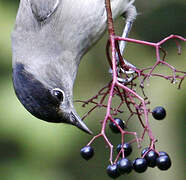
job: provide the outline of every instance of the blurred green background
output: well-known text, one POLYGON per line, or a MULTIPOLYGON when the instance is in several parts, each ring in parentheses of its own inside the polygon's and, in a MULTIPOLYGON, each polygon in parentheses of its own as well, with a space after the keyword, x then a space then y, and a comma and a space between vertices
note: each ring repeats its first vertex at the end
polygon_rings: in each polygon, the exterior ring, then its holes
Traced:
MULTIPOLYGON (((109 152, 102 139, 97 140, 93 146, 95 150, 95 155, 93 159, 87 162, 80 157, 79 152, 82 147, 91 139, 91 137, 75 128, 64 124, 51 124, 38 120, 29 114, 18 101, 13 90, 11 78, 11 43, 10 36, 14 23, 19 2, 18 0, 0 0, 0 180, 7 180, 81 180, 110 179, 105 172, 106 168, 109 163, 109 152)), ((186 149, 185 132, 186 106, 186 82, 184 82, 181 91, 169 82, 158 78, 152 78, 148 85, 144 85, 151 100, 151 107, 159 105, 164 106, 167 111, 167 117, 163 122, 158 122, 150 118, 150 122, 154 133, 158 139, 157 149, 167 151, 172 159, 172 166, 170 170, 165 172, 159 171, 157 168, 151 169, 142 174, 131 173, 130 175, 123 176, 118 179, 158 180, 185 180, 186 157, 185 155, 186 149)), ((165 37, 172 34, 186 35, 186 0, 137 0, 135 4, 138 10, 139 14, 129 37, 156 42, 165 37)), ((86 99, 92 96, 109 80, 108 67, 105 56, 105 46, 107 35, 105 35, 103 39, 97 43, 85 57, 81 64, 75 86, 74 95, 74 99, 86 99)), ((125 57, 138 67, 143 67, 151 65, 155 60, 155 56, 154 49, 140 45, 128 44, 125 57)), ((186 70, 186 44, 181 43, 182 49, 182 55, 178 57, 174 41, 170 41, 164 46, 168 52, 168 62, 174 65, 182 70, 186 70)), ((100 128, 99 121, 103 119, 104 115, 104 111, 99 110, 89 116, 86 120, 87 125, 93 130, 95 134, 99 132, 100 128)), ((113 135, 108 131, 108 135, 114 144, 120 140, 120 135, 113 135)), ((116 20, 117 33, 120 33, 123 26, 121 19, 116 20)), ((82 116, 88 109, 81 108, 80 104, 75 104, 79 114, 82 116)), ((140 154, 138 151, 130 158, 133 159, 140 154)), ((132 124, 135 129, 137 122, 134 118, 132 124)), ((164 68, 159 68, 165 73, 170 71, 164 68)), ((136 149, 136 145, 132 146, 136 149)))

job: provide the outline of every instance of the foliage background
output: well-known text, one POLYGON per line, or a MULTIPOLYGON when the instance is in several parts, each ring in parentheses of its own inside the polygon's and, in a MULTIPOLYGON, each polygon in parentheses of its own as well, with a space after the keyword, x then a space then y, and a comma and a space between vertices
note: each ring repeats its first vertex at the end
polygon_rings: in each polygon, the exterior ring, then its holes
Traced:
MULTIPOLYGON (((73 127, 62 124, 50 124, 36 119, 27 112, 18 101, 13 90, 11 78, 11 43, 10 36, 14 23, 19 2, 18 0, 0 0, 0 180, 64 180, 88 179, 92 180, 99 179, 109 179, 106 174, 105 170, 108 164, 108 152, 102 140, 97 140, 94 145, 95 151, 95 155, 93 159, 87 162, 82 159, 79 154, 79 150, 89 141, 91 137, 73 127)), ((126 177, 130 180, 136 179, 141 180, 149 179, 154 180, 173 180, 177 179, 181 180, 185 179, 185 160, 186 143, 185 139, 186 133, 185 129, 186 109, 186 82, 183 83, 182 90, 177 90, 176 86, 172 85, 167 81, 153 78, 146 87, 148 95, 151 97, 151 107, 162 105, 167 109, 167 119, 161 122, 154 122, 152 118, 150 120, 155 134, 159 140, 157 144, 157 149, 166 151, 170 154, 173 164, 170 170, 165 172, 160 171, 156 168, 152 169, 149 168, 147 172, 140 174, 132 173, 126 177)), ((186 35, 186 25, 185 21, 186 13, 186 2, 183 0, 140 0, 136 0, 136 4, 139 14, 129 37, 156 42, 165 37, 172 34, 186 35)), ((81 64, 75 86, 74 93, 75 99, 85 99, 93 95, 109 80, 108 67, 105 57, 105 45, 107 36, 105 35, 103 39, 97 43, 85 57, 81 64)), ((128 44, 126 52, 126 58, 138 67, 142 67, 152 64, 155 60, 154 49, 144 46, 128 44)), ((186 69, 186 45, 182 42, 182 56, 177 56, 174 42, 173 41, 166 44, 169 62, 184 70, 186 69)), ((88 125, 95 133, 99 131, 100 127, 99 120, 103 119, 104 115, 104 111, 98 111, 89 117, 86 121, 88 125)), ((116 23, 117 32, 120 33, 123 22, 119 18, 116 23)), ((113 135, 108 131, 108 136, 112 138, 112 142, 116 142, 120 139, 119 135, 113 135)), ((76 104, 77 110, 81 116, 86 112, 86 109, 81 108, 79 104, 76 104)), ((135 152, 131 159, 133 159, 140 154, 135 152)), ((132 122, 135 129, 137 120, 132 122)), ((168 72, 162 66, 161 71, 168 72)), ((123 120, 126 117, 122 115, 123 120)))

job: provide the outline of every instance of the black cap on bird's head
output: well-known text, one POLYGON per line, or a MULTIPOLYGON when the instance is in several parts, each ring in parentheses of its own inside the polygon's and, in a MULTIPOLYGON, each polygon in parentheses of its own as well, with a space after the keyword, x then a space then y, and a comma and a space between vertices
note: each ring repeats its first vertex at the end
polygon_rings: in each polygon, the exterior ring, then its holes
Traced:
POLYGON ((66 96, 65 93, 61 88, 57 87, 50 89, 48 88, 37 79, 35 78, 33 74, 29 73, 25 68, 23 64, 19 63, 15 63, 13 67, 13 82, 15 91, 17 96, 20 101, 29 112, 36 117, 45 121, 57 123, 66 123, 74 125, 84 131, 90 134, 92 134, 92 133, 78 115, 66 96))

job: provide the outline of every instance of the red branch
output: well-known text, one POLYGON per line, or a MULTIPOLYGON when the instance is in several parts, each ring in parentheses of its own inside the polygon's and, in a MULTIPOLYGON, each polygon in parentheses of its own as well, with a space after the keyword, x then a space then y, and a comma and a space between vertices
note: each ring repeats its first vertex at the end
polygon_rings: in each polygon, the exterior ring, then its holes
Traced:
MULTIPOLYGON (((178 88, 180 88, 182 83, 186 76, 186 72, 180 71, 175 68, 171 65, 166 62, 166 51, 160 46, 169 40, 174 39, 176 43, 178 50, 178 54, 182 53, 181 52, 181 47, 178 40, 182 41, 186 41, 186 39, 180 36, 176 35, 171 35, 167 37, 159 42, 155 43, 144 41, 128 38, 122 38, 115 35, 114 30, 111 8, 110 4, 110 0, 105 0, 107 15, 108 25, 109 39, 107 44, 106 49, 107 58, 112 69, 112 81, 110 82, 104 87, 93 97, 86 101, 77 101, 83 103, 83 108, 90 103, 95 106, 84 115, 83 119, 87 117, 93 111, 98 108, 106 108, 106 113, 104 118, 101 122, 102 126, 101 131, 98 135, 94 136, 87 145, 91 145, 97 138, 102 137, 110 149, 110 164, 116 163, 122 152, 122 157, 124 157, 124 152, 123 147, 118 154, 115 160, 113 162, 113 145, 107 137, 105 131, 108 120, 112 122, 117 126, 121 133, 121 144, 123 145, 125 142, 125 135, 130 135, 134 136, 134 139, 127 143, 132 143, 136 142, 139 148, 147 132, 150 142, 148 152, 152 149, 156 151, 155 146, 156 140, 152 132, 151 128, 149 124, 149 113, 151 113, 150 109, 147 107, 150 103, 144 91, 144 82, 152 77, 158 77, 170 80, 172 84, 179 80, 178 88), (129 67, 134 71, 133 76, 130 82, 120 81, 120 79, 125 79, 129 76, 124 72, 120 70, 118 74, 118 68, 122 69, 125 65, 123 61, 118 63, 123 65, 117 65, 116 60, 116 54, 120 54, 118 46, 118 41, 123 41, 145 45, 151 46, 155 48, 156 58, 155 64, 151 67, 140 69, 129 67), (116 124, 113 117, 119 113, 124 113, 121 109, 125 105, 126 110, 130 111, 130 114, 126 123, 135 115, 136 115, 143 129, 143 133, 138 137, 136 132, 124 131, 121 127, 116 124), (163 74, 153 73, 155 69, 160 63, 172 70, 173 74, 168 76, 163 74), (119 102, 116 107, 112 107, 112 98, 118 98, 119 102), (138 83, 141 89, 144 97, 142 97, 136 92, 136 88, 138 83), (160 57, 160 51, 162 51, 164 55, 162 59, 160 57), (111 58, 110 56, 110 52, 111 50, 111 58), (134 82, 137 81, 137 83, 134 82)), ((121 61, 121 58, 118 59, 121 61)))

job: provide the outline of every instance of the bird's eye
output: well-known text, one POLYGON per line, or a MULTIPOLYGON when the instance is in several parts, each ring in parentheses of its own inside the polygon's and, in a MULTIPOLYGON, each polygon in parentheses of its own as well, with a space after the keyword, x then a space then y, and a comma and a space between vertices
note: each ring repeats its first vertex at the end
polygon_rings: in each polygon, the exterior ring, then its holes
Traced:
POLYGON ((52 90, 52 95, 56 97, 58 100, 63 101, 64 97, 64 94, 62 90, 58 88, 56 88, 52 90))

